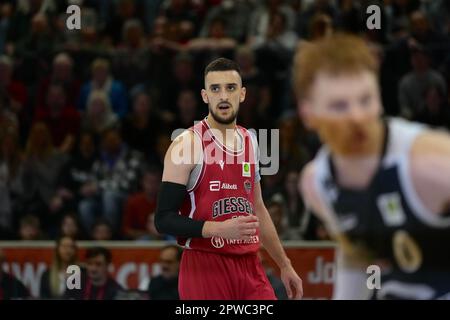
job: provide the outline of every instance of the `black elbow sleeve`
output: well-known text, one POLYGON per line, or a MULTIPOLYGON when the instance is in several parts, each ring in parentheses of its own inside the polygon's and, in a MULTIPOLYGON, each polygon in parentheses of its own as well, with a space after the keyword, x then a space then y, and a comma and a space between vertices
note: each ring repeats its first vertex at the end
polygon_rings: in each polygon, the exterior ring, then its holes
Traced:
POLYGON ((192 237, 202 237, 202 232, 204 221, 194 220, 186 216, 182 216, 178 213, 186 196, 186 186, 181 184, 164 181, 161 184, 158 196, 155 218, 155 226, 158 232, 164 234, 168 234, 174 236, 191 238, 192 237))

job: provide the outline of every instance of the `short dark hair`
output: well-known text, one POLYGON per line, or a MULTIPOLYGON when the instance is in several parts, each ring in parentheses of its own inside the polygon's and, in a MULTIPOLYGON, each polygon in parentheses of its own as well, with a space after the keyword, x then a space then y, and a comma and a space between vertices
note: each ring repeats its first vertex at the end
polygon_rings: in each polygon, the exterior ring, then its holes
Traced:
POLYGON ((104 257, 108 265, 110 262, 111 264, 112 258, 111 252, 107 249, 103 247, 94 247, 92 248, 87 249, 86 254, 86 259, 90 259, 101 255, 102 256, 104 257))
POLYGON ((209 72, 222 71, 236 71, 240 76, 241 72, 239 65, 235 61, 225 58, 221 57, 211 62, 206 66, 204 74, 205 78, 209 72))

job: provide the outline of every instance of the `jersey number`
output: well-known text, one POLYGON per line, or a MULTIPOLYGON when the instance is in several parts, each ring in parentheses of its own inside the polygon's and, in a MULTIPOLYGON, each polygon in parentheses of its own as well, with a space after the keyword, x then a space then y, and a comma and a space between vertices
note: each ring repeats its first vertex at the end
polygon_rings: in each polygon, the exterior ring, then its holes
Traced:
POLYGON ((392 242, 393 248, 393 252, 397 263, 401 270, 407 273, 412 273, 418 270, 422 264, 423 259, 421 250, 416 242, 409 234, 409 233, 403 230, 399 230, 394 233, 392 242))

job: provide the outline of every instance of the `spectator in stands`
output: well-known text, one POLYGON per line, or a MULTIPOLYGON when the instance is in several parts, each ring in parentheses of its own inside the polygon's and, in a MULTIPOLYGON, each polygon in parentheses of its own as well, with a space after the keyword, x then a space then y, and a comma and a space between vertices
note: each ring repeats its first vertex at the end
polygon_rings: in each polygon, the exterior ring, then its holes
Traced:
POLYGON ((64 148, 68 151, 70 151, 80 128, 80 117, 79 113, 74 106, 69 105, 67 102, 66 92, 64 86, 58 82, 49 84, 46 99, 46 104, 38 107, 35 113, 35 122, 44 122, 49 129, 55 146, 64 148))
POLYGON ((93 173, 94 179, 87 182, 82 186, 82 192, 84 196, 79 204, 79 210, 81 221, 85 230, 91 230, 97 216, 102 216, 108 220, 112 227, 114 233, 118 231, 119 226, 122 219, 122 209, 123 203, 129 193, 137 191, 140 173, 143 163, 143 159, 142 154, 128 147, 123 141, 119 128, 114 127, 106 130, 102 133, 101 147, 99 155, 93 166, 93 173))
POLYGON ((286 21, 287 29, 291 30, 294 28, 295 20, 295 13, 291 6, 286 3, 286 1, 274 0, 268 0, 264 1, 261 1, 258 6, 253 12, 250 17, 249 27, 248 32, 248 37, 247 41, 252 44, 255 38, 264 38, 268 34, 268 30, 270 27, 270 20, 273 15, 277 13, 282 13, 286 17, 286 21))
POLYGON ((118 294, 123 289, 111 276, 108 271, 108 268, 112 260, 111 252, 107 249, 102 247, 96 247, 90 248, 86 251, 86 262, 87 276, 82 280, 81 289, 66 290, 65 299, 86 300, 114 300, 118 294))
POLYGON ((436 0, 431 2, 430 1, 427 12, 430 19, 430 23, 432 24, 432 28, 437 32, 441 33, 443 35, 450 35, 450 2, 443 0, 436 0))
POLYGON ((97 90, 91 92, 88 99, 87 105, 87 109, 84 115, 82 123, 82 127, 83 131, 90 131, 100 135, 102 131, 110 127, 117 125, 119 121, 117 115, 113 111, 109 100, 107 96, 104 92, 105 91, 97 90))
POLYGON ((443 61, 448 55, 450 49, 448 36, 445 36, 440 33, 435 31, 431 26, 431 24, 425 12, 417 10, 410 14, 410 33, 412 38, 423 46, 428 49, 428 53, 430 61, 430 65, 434 67, 442 63, 443 61))
POLYGON ((165 155, 172 141, 170 135, 168 134, 159 134, 157 138, 156 149, 156 153, 152 155, 152 157, 150 163, 157 166, 162 167, 163 167, 165 155))
POLYGON ((17 130, 19 129, 19 123, 17 118, 15 114, 10 111, 10 101, 6 93, 6 92, 0 90, 0 135, 4 135, 6 131, 10 129, 17 130))
POLYGON ((92 240, 97 241, 108 241, 113 240, 113 232, 110 223, 106 220, 101 218, 97 220, 92 229, 91 238, 92 240))
POLYGON ((157 240, 162 241, 174 241, 176 240, 173 236, 160 234, 156 229, 155 223, 154 220, 155 216, 153 211, 152 213, 148 215, 146 223, 146 227, 144 233, 137 239, 135 240, 140 241, 153 241, 157 240))
POLYGON ((161 107, 161 115, 165 121, 173 121, 176 113, 177 98, 180 92, 187 89, 195 92, 199 92, 203 86, 202 82, 199 79, 194 70, 194 60, 191 54, 183 52, 176 55, 173 61, 173 65, 171 67, 172 71, 170 77, 167 78, 158 89, 161 95, 160 101, 161 107))
POLYGON ((8 111, 16 115, 17 119, 19 119, 21 124, 24 125, 31 115, 29 114, 29 110, 25 110, 27 103, 28 96, 26 86, 20 81, 13 79, 14 68, 14 64, 13 59, 3 54, 0 58, 0 92, 2 92, 2 96, 5 96, 5 99, 3 108, 8 108, 8 111))
POLYGON ((23 216, 20 220, 19 225, 19 236, 20 240, 30 241, 37 240, 44 240, 43 233, 41 229, 41 224, 39 219, 37 215, 32 214, 28 214, 23 216))
POLYGON ((4 253, 0 247, 0 300, 11 300, 26 299, 31 298, 29 291, 19 279, 10 274, 5 272, 2 267, 5 262, 6 262, 6 258, 4 253))
POLYGON ((276 127, 279 128, 280 142, 279 151, 280 163, 282 168, 286 168, 292 165, 296 165, 303 166, 310 158, 309 152, 306 148, 306 144, 302 140, 302 128, 298 119, 287 113, 287 114, 279 119, 276 127))
MULTIPOLYGON (((361 11, 361 4, 355 2, 351 0, 340 0, 336 20, 339 29, 345 32, 349 32, 357 34, 365 29, 365 24, 363 20, 363 16, 361 11)), ((365 9, 364 6, 362 9, 365 9)))
POLYGON ((23 183, 23 155, 19 144, 18 131, 13 127, 6 127, 0 135, 0 226, 5 234, 4 237, 12 237, 13 227, 17 221, 15 220, 18 212, 21 206, 21 196, 22 198, 24 188, 23 183))
POLYGON ((21 58, 21 67, 20 71, 25 83, 30 84, 36 83, 41 75, 46 71, 44 67, 46 65, 45 61, 48 61, 53 53, 55 43, 50 28, 48 17, 44 12, 38 12, 31 18, 31 27, 23 38, 18 39, 15 43, 14 55, 21 58))
POLYGON ((386 25, 389 31, 389 36, 391 40, 399 39, 407 34, 409 26, 409 17, 411 13, 419 9, 420 5, 420 0, 411 0, 407 1, 403 0, 396 0, 392 1, 388 1, 385 6, 385 10, 387 14, 386 17, 387 18, 386 25))
POLYGON ((172 125, 173 129, 185 128, 186 129, 194 125, 194 121, 201 120, 202 117, 199 114, 199 105, 197 97, 198 94, 191 90, 186 89, 179 92, 177 100, 177 111, 174 123, 172 125))
POLYGON ((43 106, 46 102, 46 97, 49 87, 53 83, 58 83, 65 89, 66 97, 66 104, 72 107, 76 106, 80 90, 81 83, 77 76, 74 74, 73 69, 74 62, 70 55, 64 52, 58 54, 53 58, 51 74, 43 78, 38 84, 37 97, 37 106, 43 106))
POLYGON ((286 173, 284 181, 283 196, 285 207, 285 216, 287 224, 287 231, 291 239, 301 239, 301 231, 303 226, 305 222, 304 211, 305 210, 303 202, 301 196, 298 191, 298 181, 299 177, 300 165, 289 169, 286 173))
POLYGON ((69 212, 69 213, 64 214, 63 218, 62 216, 59 232, 59 236, 62 237, 69 237, 75 240, 83 240, 84 238, 84 234, 77 215, 73 212, 69 212))
POLYGON ((412 71, 402 77, 399 84, 398 94, 398 98, 400 106, 401 116, 410 119, 416 117, 418 113, 422 112, 425 107, 425 98, 424 93, 428 87, 436 87, 443 92, 446 92, 446 82, 442 75, 430 67, 429 54, 426 49, 419 45, 418 45, 412 49, 411 58, 412 71))
POLYGON ((7 3, 3 3, 0 7, 0 54, 1 54, 5 53, 8 49, 6 41, 7 40, 8 30, 9 26, 11 22, 11 18, 14 12, 14 9, 11 3, 5 2, 7 3))
POLYGON ((312 17, 310 22, 308 26, 308 39, 312 41, 318 40, 324 37, 327 37, 332 35, 334 31, 333 23, 332 19, 329 15, 320 13, 322 14, 317 14, 312 17))
POLYGON ((18 3, 15 7, 16 10, 13 13, 10 25, 8 32, 8 37, 7 39, 9 43, 15 43, 26 36, 31 28, 32 20, 33 16, 44 8, 41 8, 44 1, 42 0, 36 0, 34 1, 25 1, 18 3))
POLYGON ((275 12, 270 16, 269 23, 266 33, 255 37, 251 45, 256 48, 264 46, 269 47, 273 49, 278 51, 283 50, 293 51, 296 47, 298 39, 296 33, 288 28, 287 19, 284 13, 280 12, 275 12))
POLYGON ((133 97, 133 105, 132 112, 123 120, 122 127, 122 133, 124 140, 129 147, 141 152, 148 158, 150 152, 154 152, 156 143, 156 139, 162 127, 161 119, 155 109, 150 95, 142 91, 138 91, 133 97))
POLYGON ((325 14, 331 18, 333 22, 332 25, 335 25, 336 18, 338 12, 332 1, 328 0, 316 0, 307 8, 304 11, 300 12, 297 18, 297 23, 295 29, 297 35, 301 38, 307 39, 309 32, 309 24, 312 20, 315 15, 320 14, 325 14))
POLYGON ((162 6, 162 14, 167 20, 168 25, 175 27, 178 32, 178 42, 184 42, 189 39, 192 34, 196 33, 199 28, 199 24, 201 21, 201 17, 196 13, 194 9, 194 5, 192 1, 182 0, 170 0, 165 2, 162 6), (165 4, 168 6, 164 8, 165 4))
POLYGON ((120 118, 124 117, 128 111, 128 99, 126 90, 121 81, 115 80, 110 72, 110 65, 107 59, 98 58, 93 61, 91 68, 92 76, 91 80, 85 83, 82 87, 80 94, 78 108, 83 111, 87 108, 91 92, 98 90, 103 91, 109 99, 112 111, 120 118))
POLYGON ((437 127, 445 128, 450 130, 450 106, 447 101, 445 93, 440 86, 430 86, 425 90, 424 95, 425 105, 424 109, 420 112, 418 114, 414 120, 425 123, 432 126, 437 127))
POLYGON ((246 45, 238 47, 235 53, 235 58, 241 69, 241 73, 242 81, 247 89, 246 94, 246 98, 244 102, 240 104, 239 117, 239 121, 241 125, 247 128, 252 128, 256 129, 261 128, 266 128, 270 127, 269 123, 269 119, 267 111, 270 107, 271 101, 271 94, 268 80, 267 78, 256 65, 255 54, 251 47, 246 45))
POLYGON ((267 205, 267 209, 271 217, 275 227, 278 235, 281 240, 290 240, 290 236, 287 229, 287 220, 285 214, 285 208, 284 203, 282 198, 279 194, 273 197, 268 201, 267 205))
POLYGON ((112 14, 110 20, 106 26, 104 32, 104 37, 107 37, 111 43, 115 46, 119 44, 121 37, 124 24, 131 19, 135 19, 139 18, 143 23, 143 19, 139 16, 144 12, 138 1, 130 0, 120 0, 115 2, 112 14))
POLYGON ((24 192, 25 200, 28 207, 28 212, 34 212, 38 214, 44 227, 54 229, 57 225, 58 217, 52 213, 58 212, 60 208, 60 203, 53 201, 57 190, 58 178, 63 167, 66 163, 68 159, 68 155, 61 152, 54 147, 50 133, 47 127, 44 123, 38 122, 33 125, 30 133, 25 150, 24 173, 23 177, 24 181, 24 192))
POLYGON ((258 256, 261 260, 261 262, 264 268, 264 270, 278 300, 288 300, 288 296, 284 285, 281 279, 277 276, 275 272, 268 262, 265 256, 260 252, 258 252, 258 256))
POLYGON ((67 268, 71 265, 78 265, 77 248, 76 243, 73 238, 66 236, 62 236, 56 240, 56 245, 54 250, 53 259, 50 266, 42 275, 40 281, 40 293, 39 297, 42 299, 60 299, 64 297, 67 289, 67 268))
POLYGON ((151 278, 148 290, 149 296, 151 300, 179 300, 178 287, 178 280, 179 268, 182 252, 181 248, 175 245, 170 245, 163 248, 160 253, 159 262, 161 269, 160 275, 151 278))
POLYGON ((220 17, 215 17, 211 22, 208 27, 208 31, 205 36, 192 39, 187 45, 187 49, 193 51, 206 51, 206 54, 213 55, 218 55, 223 54, 230 50, 233 50, 237 45, 237 41, 231 37, 226 33, 227 25, 227 21, 220 17))
POLYGON ((77 211, 77 205, 81 198, 86 195, 83 187, 88 181, 92 181, 94 178, 92 170, 93 170, 93 165, 97 157, 96 146, 94 139, 94 134, 84 131, 78 138, 77 146, 74 153, 67 163, 62 169, 58 181, 58 186, 56 194, 54 196, 53 201, 60 204, 59 206, 63 212, 72 211, 77 211))
POLYGON ((199 35, 201 37, 206 37, 211 36, 211 31, 218 19, 223 21, 224 34, 233 39, 239 42, 241 42, 245 40, 249 26, 249 21, 248 17, 250 16, 253 9, 253 4, 248 1, 240 1, 224 0, 218 5, 212 8, 208 11, 202 28, 199 35))
POLYGON ((147 223, 149 215, 153 215, 156 207, 156 203, 159 185, 161 180, 161 170, 157 166, 144 169, 141 181, 142 191, 129 196, 127 200, 124 208, 122 228, 124 237, 126 238, 135 240, 147 234, 148 230, 147 223))
POLYGON ((114 72, 117 78, 121 79, 126 87, 129 89, 140 83, 146 82, 150 59, 149 49, 146 41, 142 23, 137 19, 130 19, 124 23, 122 33, 122 42, 114 51, 112 64, 114 72))

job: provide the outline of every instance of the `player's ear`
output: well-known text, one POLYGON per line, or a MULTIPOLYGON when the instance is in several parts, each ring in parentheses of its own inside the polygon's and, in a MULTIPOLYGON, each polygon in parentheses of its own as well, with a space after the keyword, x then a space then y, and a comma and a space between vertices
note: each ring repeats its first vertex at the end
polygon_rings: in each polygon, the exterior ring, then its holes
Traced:
POLYGON ((314 127, 314 116, 312 110, 312 105, 309 99, 307 98, 303 98, 305 99, 298 98, 297 103, 297 112, 299 117, 303 123, 306 129, 313 129, 314 127))
POLYGON ((240 103, 244 102, 245 101, 246 93, 246 88, 244 87, 241 88, 240 97, 240 103))
POLYGON ((209 102, 207 94, 205 89, 202 89, 201 92, 202 99, 205 104, 208 104, 209 102))

